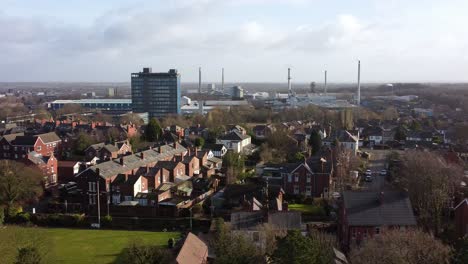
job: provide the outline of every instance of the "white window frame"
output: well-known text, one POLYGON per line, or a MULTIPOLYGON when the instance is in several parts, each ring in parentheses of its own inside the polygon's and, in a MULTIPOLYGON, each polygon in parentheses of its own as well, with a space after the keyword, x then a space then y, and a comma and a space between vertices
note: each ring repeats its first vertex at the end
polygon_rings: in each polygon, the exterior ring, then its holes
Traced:
POLYGON ((306 181, 308 183, 312 182, 311 181, 311 177, 312 177, 310 173, 307 173, 307 174, 306 178, 307 176, 306 181))

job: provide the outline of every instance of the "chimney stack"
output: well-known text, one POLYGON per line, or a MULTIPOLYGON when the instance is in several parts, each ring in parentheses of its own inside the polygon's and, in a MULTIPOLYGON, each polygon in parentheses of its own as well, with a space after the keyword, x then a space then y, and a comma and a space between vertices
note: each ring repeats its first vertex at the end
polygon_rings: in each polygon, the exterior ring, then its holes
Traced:
POLYGON ((288 90, 289 96, 292 96, 292 90, 291 81, 290 68, 288 68, 288 90))
POLYGON ((145 157, 143 150, 141 153, 141 159, 144 159, 145 157))
POLYGON ((123 157, 120 157, 120 165, 123 166, 124 166, 124 161, 123 157))

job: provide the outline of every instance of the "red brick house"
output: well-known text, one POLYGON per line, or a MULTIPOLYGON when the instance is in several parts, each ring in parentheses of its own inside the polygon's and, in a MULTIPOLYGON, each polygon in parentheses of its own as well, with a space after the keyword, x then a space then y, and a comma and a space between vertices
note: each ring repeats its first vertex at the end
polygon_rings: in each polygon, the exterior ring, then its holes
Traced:
POLYGON ((67 183, 73 181, 74 181, 74 176, 79 173, 80 165, 81 167, 81 162, 77 161, 58 161, 57 180, 60 183, 67 183))
POLYGON ((358 245, 368 238, 379 235, 387 229, 403 229, 416 227, 416 221, 410 201, 406 192, 392 191, 379 192, 365 191, 344 191, 343 198, 339 213, 338 234, 343 249, 349 249, 352 244, 358 245))
POLYGON ((137 188, 139 192, 149 190, 158 186, 162 180, 168 180, 160 177, 169 176, 169 182, 171 176, 175 177, 179 174, 185 174, 185 167, 183 163, 177 162, 173 162, 174 156, 186 155, 187 150, 179 145, 165 145, 157 148, 148 150, 135 154, 121 157, 117 159, 106 161, 88 168, 78 174, 75 178, 79 189, 83 190, 83 203, 91 209, 96 203, 97 195, 97 183, 99 180, 99 189, 101 193, 101 200, 102 204, 106 204, 108 198, 111 203, 114 201, 117 202, 118 197, 125 199, 125 196, 130 196, 131 190, 127 189, 123 190, 123 195, 121 192, 122 182, 129 185, 132 181, 134 186, 140 181, 141 190, 137 188), (168 171, 164 173, 164 168, 168 171), (119 181, 122 179, 127 179, 124 181, 119 181))
POLYGON ((458 204, 454 209, 455 213, 455 223, 456 233, 458 237, 463 237, 468 234, 468 198, 466 198, 458 204))
POLYGON ((43 156, 40 154, 33 151, 34 152, 29 152, 27 155, 27 163, 31 164, 36 167, 41 171, 45 178, 46 186, 48 185, 52 185, 57 183, 57 178, 58 162, 53 153, 50 154, 50 156, 43 156))
POLYGON ((54 131, 49 133, 41 134, 32 136, 30 135, 25 135, 21 133, 17 134, 7 135, 3 137, 0 141, 0 157, 7 159, 11 159, 15 160, 26 159, 29 152, 35 152, 43 156, 49 156, 52 154, 57 154, 61 144, 61 140, 54 131))
POLYGON ((295 195, 303 195, 307 197, 319 197, 328 195, 331 177, 333 170, 331 163, 320 157, 313 157, 302 162, 295 164, 285 164, 282 168, 281 175, 283 179, 283 189, 286 194, 295 195))

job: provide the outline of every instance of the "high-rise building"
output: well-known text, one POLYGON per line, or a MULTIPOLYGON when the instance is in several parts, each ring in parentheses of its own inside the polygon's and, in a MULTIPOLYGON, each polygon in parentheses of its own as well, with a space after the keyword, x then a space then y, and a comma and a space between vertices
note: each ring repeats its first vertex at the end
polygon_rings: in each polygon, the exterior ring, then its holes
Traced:
POLYGON ((180 114, 180 106, 181 88, 180 75, 175 69, 171 69, 166 73, 153 73, 151 68, 143 68, 143 72, 135 73, 131 73, 132 105, 133 112, 137 113, 148 112, 150 118, 157 117, 157 118, 166 116, 170 114, 180 114))

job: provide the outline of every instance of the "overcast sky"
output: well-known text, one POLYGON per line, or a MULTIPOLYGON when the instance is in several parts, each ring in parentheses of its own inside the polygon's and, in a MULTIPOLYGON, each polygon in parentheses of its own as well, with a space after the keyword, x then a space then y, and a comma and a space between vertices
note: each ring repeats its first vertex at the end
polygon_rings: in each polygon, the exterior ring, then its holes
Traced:
POLYGON ((150 66, 155 71, 166 71, 170 68, 176 68, 182 73, 182 81, 189 82, 198 80, 198 67, 202 67, 204 81, 220 81, 221 67, 225 68, 226 82, 286 82, 288 66, 292 68, 293 82, 323 81, 323 69, 328 69, 330 82, 355 82, 358 58, 362 61, 362 81, 367 82, 426 81, 468 81, 468 0, 252 0, 70 0, 0 0, 0 81, 129 81, 131 72, 139 72, 143 66, 150 66))

